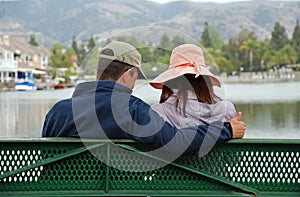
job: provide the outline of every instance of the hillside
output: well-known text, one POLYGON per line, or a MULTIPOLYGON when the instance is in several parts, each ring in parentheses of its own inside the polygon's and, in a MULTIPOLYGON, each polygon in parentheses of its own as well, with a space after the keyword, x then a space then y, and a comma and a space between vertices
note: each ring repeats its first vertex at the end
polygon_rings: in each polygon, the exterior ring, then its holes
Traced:
MULTIPOLYGON (((158 26, 170 28, 169 31, 175 30, 179 32, 185 33, 195 39, 199 39, 204 28, 204 22, 207 21, 211 26, 215 26, 225 40, 231 36, 235 36, 243 29, 255 32, 259 40, 263 40, 270 37, 275 22, 278 21, 284 25, 289 36, 291 35, 297 19, 300 19, 300 2, 283 2, 257 1, 221 4, 207 3, 197 3, 181 1, 164 4, 158 4, 150 1, 134 0, 129 1, 123 0, 54 0, 50 1, 46 0, 25 0, 21 1, 0 1, 0 34, 18 35, 22 34, 29 35, 35 33, 40 40, 46 44, 50 44, 56 42, 69 43, 74 35, 79 39, 87 39, 92 35, 105 36, 110 35, 114 32, 142 26, 158 26)), ((144 28, 140 36, 147 40, 159 36, 163 33, 154 28, 144 28)))

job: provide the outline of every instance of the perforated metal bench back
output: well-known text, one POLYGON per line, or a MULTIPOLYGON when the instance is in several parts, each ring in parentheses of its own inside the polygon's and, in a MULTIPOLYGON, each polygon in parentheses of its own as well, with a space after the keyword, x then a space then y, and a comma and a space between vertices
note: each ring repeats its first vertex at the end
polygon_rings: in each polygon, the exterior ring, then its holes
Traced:
POLYGON ((165 160, 148 155, 136 149, 148 150, 144 145, 126 140, 115 141, 115 145, 122 145, 122 149, 114 146, 109 142, 98 140, 90 140, 87 147, 78 139, 24 139, 20 140, 2 140, 0 155, 0 196, 9 195, 59 195, 63 196, 84 195, 157 195, 162 196, 166 195, 233 196, 241 195, 282 196, 300 196, 300 140, 273 141, 269 140, 235 140, 215 148, 206 155, 200 158, 198 154, 186 155, 182 156, 166 166, 165 160), (130 154, 124 147, 130 149, 130 154))

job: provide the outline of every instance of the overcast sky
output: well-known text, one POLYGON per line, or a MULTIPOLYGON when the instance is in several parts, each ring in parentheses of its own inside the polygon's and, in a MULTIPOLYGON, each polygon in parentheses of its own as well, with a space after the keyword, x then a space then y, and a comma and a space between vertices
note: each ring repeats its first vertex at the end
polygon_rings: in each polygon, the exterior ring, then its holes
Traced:
MULTIPOLYGON (((248 1, 252 1, 250 0, 187 0, 185 1, 201 2, 211 2, 222 3, 235 2, 248 1)), ((173 1, 179 1, 177 0, 150 0, 158 3, 165 3, 173 1)), ((270 0, 273 1, 300 1, 300 0, 270 0)))
MULTIPOLYGON (((223 3, 232 2, 243 1, 247 1, 245 0, 190 0, 188 1, 199 2, 212 2, 223 3)), ((158 3, 165 3, 173 1, 179 1, 177 0, 152 0, 150 1, 154 1, 158 3)))

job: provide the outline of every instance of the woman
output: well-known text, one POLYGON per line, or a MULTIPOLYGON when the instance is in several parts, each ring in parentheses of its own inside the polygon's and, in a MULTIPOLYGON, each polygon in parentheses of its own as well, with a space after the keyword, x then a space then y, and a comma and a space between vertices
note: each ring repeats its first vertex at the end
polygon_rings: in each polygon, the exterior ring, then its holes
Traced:
POLYGON ((201 48, 195 45, 189 44, 185 44, 177 47, 172 51, 169 68, 154 79, 149 83, 155 88, 162 89, 162 92, 159 104, 155 104, 151 107, 156 111, 167 121, 178 128, 181 128, 198 124, 208 124, 215 121, 227 121, 237 115, 234 105, 229 101, 223 100, 213 93, 213 86, 221 86, 219 80, 207 69, 201 48))

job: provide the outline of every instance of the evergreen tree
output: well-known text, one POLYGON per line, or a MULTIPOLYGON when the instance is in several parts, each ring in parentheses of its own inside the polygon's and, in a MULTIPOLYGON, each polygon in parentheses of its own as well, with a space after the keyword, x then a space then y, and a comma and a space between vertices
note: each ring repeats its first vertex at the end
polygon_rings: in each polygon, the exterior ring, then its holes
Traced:
POLYGON ((233 65, 233 70, 240 70, 241 64, 241 63, 239 59, 239 45, 238 38, 234 37, 230 37, 228 41, 229 42, 223 45, 222 49, 224 53, 225 58, 229 60, 233 65))
POLYGON ((160 40, 160 47, 166 50, 172 50, 174 46, 173 45, 173 44, 170 39, 168 35, 166 33, 164 34, 163 35, 160 40))
POLYGON ((201 44, 206 48, 212 48, 212 40, 211 40, 209 27, 207 22, 205 22, 205 28, 203 32, 202 33, 201 40, 201 44))
POLYGON ((181 35, 177 35, 179 34, 175 35, 173 39, 172 40, 173 45, 174 43, 174 47, 177 47, 178 46, 186 43, 185 38, 181 35))
POLYGON ((279 22, 276 22, 272 34, 270 42, 270 45, 271 49, 277 51, 284 47, 289 42, 288 37, 283 26, 281 26, 279 22))
POLYGON ((158 59, 163 63, 168 63, 168 60, 167 60, 171 53, 174 47, 173 43, 170 40, 169 36, 166 33, 161 37, 160 42, 160 43, 157 49, 156 47, 154 51, 154 55, 158 61, 158 59))
POLYGON ((86 46, 82 44, 78 50, 78 64, 80 67, 82 63, 86 56, 87 56, 88 52, 86 49, 86 46))
POLYGON ((291 44, 294 50, 296 51, 297 55, 297 63, 299 63, 300 61, 300 28, 299 21, 298 19, 292 35, 292 42, 291 44))
POLYGON ((74 36, 73 36, 72 41, 72 47, 77 55, 78 55, 78 51, 79 53, 77 43, 76 41, 76 37, 74 36))
POLYGON ((93 37, 94 36, 91 36, 88 42, 88 43, 87 47, 89 51, 93 49, 96 45, 96 43, 93 37))
POLYGON ((224 43, 223 38, 222 40, 221 36, 218 31, 215 27, 211 27, 209 30, 209 33, 211 41, 212 48, 217 49, 221 49, 224 43))
POLYGON ((30 38, 29 44, 31 44, 33 46, 38 46, 38 44, 34 35, 31 35, 30 38))

